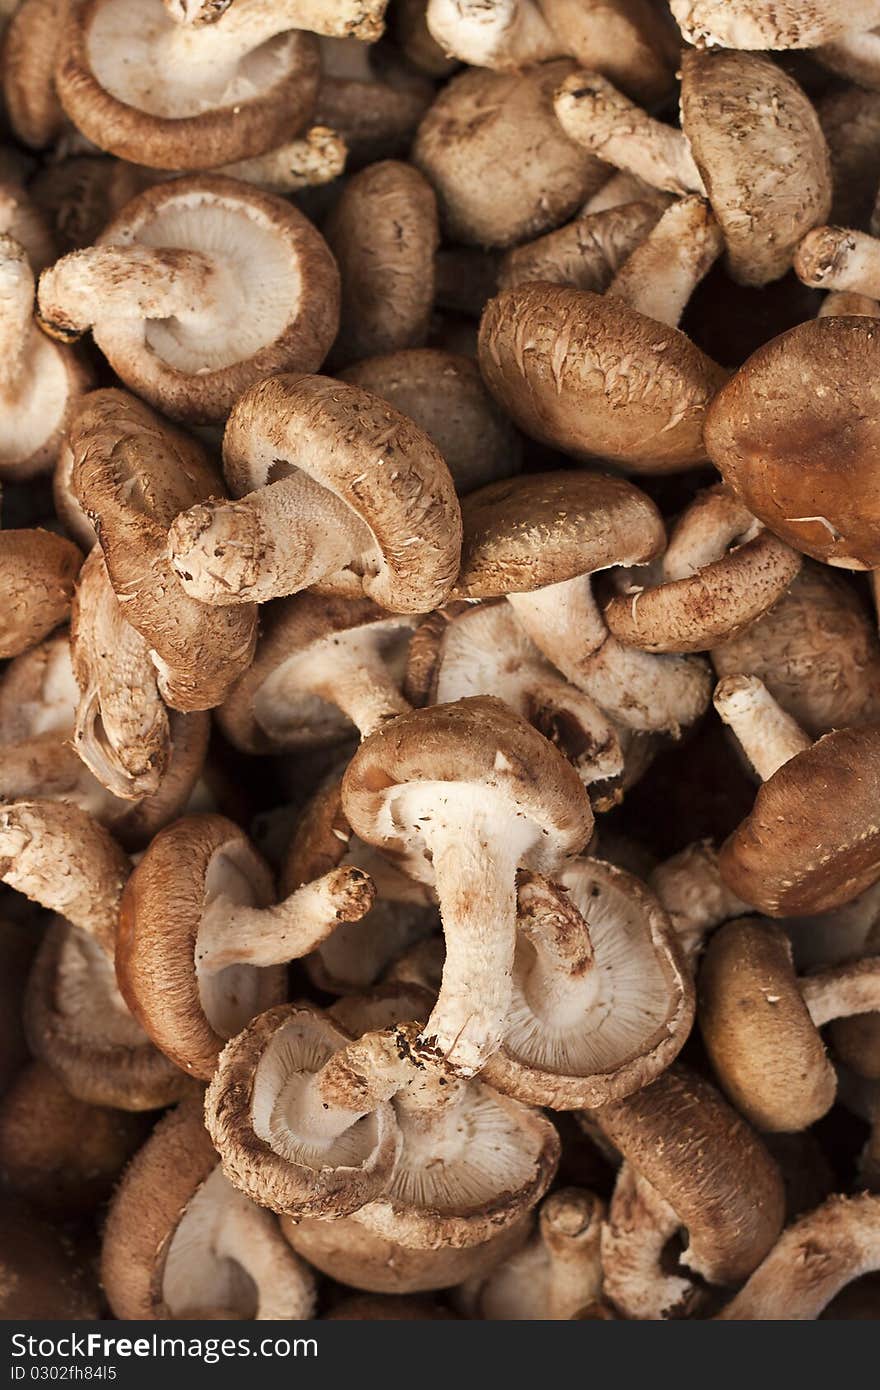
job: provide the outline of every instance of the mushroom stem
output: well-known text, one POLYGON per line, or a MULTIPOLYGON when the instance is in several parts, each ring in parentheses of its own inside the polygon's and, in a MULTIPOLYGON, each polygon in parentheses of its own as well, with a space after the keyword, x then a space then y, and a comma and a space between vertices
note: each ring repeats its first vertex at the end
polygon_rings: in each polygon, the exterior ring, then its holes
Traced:
POLYGON ((676 328, 694 290, 720 255, 724 245, 723 234, 705 199, 694 196, 678 200, 667 209, 647 236, 635 249, 617 272, 607 293, 621 299, 638 312, 676 328))
POLYGON ((735 675, 726 677, 718 683, 713 699, 716 710, 724 722, 730 726, 755 770, 764 782, 768 780, 784 763, 813 745, 812 740, 794 719, 781 708, 760 679, 754 676, 735 675))
MULTIPOLYGON (((308 663, 297 662, 294 684, 297 696, 308 693, 337 705, 365 738, 389 720, 411 709, 391 675, 379 649, 379 634, 368 628, 349 632, 324 640, 320 650, 310 653, 308 663)), ((282 667, 281 680, 282 692, 284 672, 282 667)))
POLYGON ((667 582, 693 577, 702 569, 720 560, 730 547, 751 540, 760 528, 759 523, 732 491, 722 487, 712 487, 699 494, 675 527, 662 561, 663 577, 667 582))
POLYGON ((190 68, 224 65, 268 44, 274 37, 293 30, 305 30, 331 37, 359 39, 369 43, 381 37, 388 0, 237 0, 211 24, 177 24, 167 37, 167 61, 176 65, 188 64, 190 68))
POLYGON ((826 295, 816 317, 845 316, 854 316, 875 317, 880 316, 880 303, 867 295, 844 291, 832 291, 826 295))
POLYGON ((595 997, 596 987, 595 959, 588 923, 570 900, 564 889, 540 875, 521 870, 518 876, 517 913, 517 932, 529 942, 534 952, 533 960, 521 983, 524 996, 536 1017, 562 1027, 569 1019, 583 1016, 584 1007, 595 997))
POLYGON ((169 545, 172 562, 187 593, 201 601, 220 605, 262 601, 298 592, 345 568, 368 545, 368 529, 342 500, 299 470, 235 502, 202 503, 180 514, 169 529, 169 545))
POLYGON ((686 137, 683 132, 654 119, 599 74, 579 70, 567 77, 555 95, 555 111, 563 129, 570 139, 588 149, 600 159, 642 179, 652 186, 678 194, 696 193, 705 196, 706 191, 686 137))
POLYGON ((34 299, 34 277, 24 249, 15 239, 7 235, 0 235, 0 396, 8 397, 14 394, 21 376, 25 346, 31 333, 34 299))
POLYGON ((544 1202, 539 1215, 540 1235, 549 1257, 548 1301, 547 1316, 553 1320, 569 1320, 602 1294, 602 1274, 600 1244, 605 1207, 601 1199, 589 1192, 573 1188, 567 1188, 555 1193, 544 1202))
POLYGON ((63 340, 73 340, 89 330, 98 318, 163 319, 174 318, 187 322, 206 320, 222 298, 227 302, 239 292, 227 270, 218 260, 199 251, 134 244, 129 246, 94 246, 67 254, 41 274, 38 287, 38 321, 47 333, 63 340))
POLYGON ((314 126, 303 136, 267 153, 223 166, 218 172, 274 193, 286 194, 305 188, 329 183, 344 171, 347 152, 345 141, 337 132, 324 126, 314 126))
POLYGON ((222 894, 213 899, 203 914, 197 937, 196 962, 202 971, 213 974, 235 964, 266 967, 298 959, 320 946, 342 921, 357 921, 364 917, 374 903, 375 891, 371 879, 360 868, 345 866, 330 871, 321 877, 300 887, 280 904, 263 909, 236 904, 222 894))
POLYGON ((219 1259, 229 1259, 242 1268, 256 1286, 259 1296, 256 1318, 260 1320, 310 1318, 314 1305, 314 1281, 307 1265, 295 1253, 282 1236, 275 1215, 237 1193, 223 1205, 214 1241, 214 1252, 219 1259))
POLYGON ((679 1230, 680 1222, 673 1208, 631 1164, 625 1162, 619 1171, 607 1223, 602 1232, 602 1255, 605 1294, 626 1317, 637 1320, 656 1320, 685 1316, 695 1311, 703 1296, 690 1278, 677 1273, 665 1273, 663 1261, 664 1250, 679 1230))
POLYGON ((800 242, 794 260, 794 268, 799 278, 807 285, 814 288, 853 292, 876 299, 880 297, 880 240, 863 232, 832 226, 823 226, 812 229, 800 242))
POLYGON ((820 1028, 835 1019, 880 1011, 880 958, 870 957, 825 968, 800 978, 798 982, 802 997, 815 1027, 820 1028))
POLYGON ((651 874, 648 883, 666 911, 687 959, 692 968, 708 932, 729 919, 751 911, 726 885, 720 874, 717 852, 708 840, 690 846, 658 866, 651 874))
POLYGON ((562 50, 560 43, 535 0, 495 0, 487 6, 486 0, 429 0, 426 17, 429 31, 445 53, 473 66, 487 68, 524 67, 559 57, 562 50))

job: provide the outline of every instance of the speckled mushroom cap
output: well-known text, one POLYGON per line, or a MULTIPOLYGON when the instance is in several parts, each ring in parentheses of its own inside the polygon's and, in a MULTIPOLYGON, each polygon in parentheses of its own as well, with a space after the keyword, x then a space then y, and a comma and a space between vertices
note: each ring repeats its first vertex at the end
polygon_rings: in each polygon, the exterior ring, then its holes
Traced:
POLYGON ((798 241, 810 228, 827 220, 832 191, 829 155, 816 111, 797 82, 775 63, 759 54, 721 51, 687 51, 682 60, 681 110, 683 127, 725 239, 727 259, 732 277, 741 284, 760 285, 779 278, 789 269, 798 241))
MULTIPOLYGON (((239 749, 256 755, 332 744, 355 734, 355 727, 339 705, 332 702, 332 679, 323 697, 312 689, 309 679, 320 666, 322 653, 332 652, 347 635, 356 640, 360 634, 386 648, 389 666, 400 668, 416 618, 390 614, 367 598, 348 598, 338 595, 322 595, 306 590, 264 607, 259 643, 253 663, 232 689, 217 713, 218 723, 228 739, 239 749)), ((352 649, 352 663, 357 664, 357 648, 352 649)))
POLYGON ((65 1239, 24 1204, 10 1198, 1 1198, 0 1203, 0 1222, 3 1232, 2 1250, 0 1254, 0 1320, 21 1322, 36 1319, 94 1322, 100 1315, 100 1294, 87 1262, 77 1258, 78 1254, 65 1239))
POLYGON ((608 168, 564 134, 553 113, 553 96, 557 87, 576 67, 570 60, 559 60, 514 73, 496 73, 471 67, 447 82, 421 122, 413 147, 412 160, 431 182, 437 194, 445 230, 450 239, 464 243, 505 247, 537 236, 564 222, 606 180, 608 168))
POLYGON ((605 458, 634 473, 665 473, 696 465, 707 457, 702 438, 707 407, 728 376, 682 333, 636 312, 620 300, 538 282, 502 292, 488 304, 482 319, 479 344, 480 367, 489 390, 528 435, 580 459, 605 458))
POLYGON ((305 126, 316 100, 320 74, 317 40, 310 34, 290 29, 266 37, 257 27, 253 47, 248 51, 248 16, 231 11, 211 25, 192 27, 174 23, 160 0, 71 0, 55 77, 64 111, 83 134, 97 146, 134 163, 160 169, 185 170, 209 168, 257 155, 281 144, 305 126), (229 30, 238 35, 238 43, 228 41, 229 30))
POLYGON ((656 506, 643 492, 623 478, 585 471, 543 473, 495 482, 470 494, 461 504, 464 532, 461 567, 455 590, 456 597, 476 599, 530 591, 615 565, 641 564, 655 557, 665 546, 665 528, 656 506))
POLYGON ((486 390, 475 362, 470 358, 438 348, 415 348, 364 359, 339 373, 340 379, 365 389, 386 400, 421 427, 443 456, 460 496, 495 480, 519 472, 522 444, 514 428, 486 390))
POLYGON ((751 813, 727 839, 718 854, 721 873, 728 886, 760 912, 773 917, 824 911, 852 900, 880 877, 880 723, 832 732, 786 762, 759 788, 751 813))
POLYGON ((24 1020, 30 1048, 61 1078, 70 1093, 89 1103, 136 1111, 155 1110, 179 1100, 194 1083, 154 1046, 127 1008, 119 992, 111 959, 89 935, 59 918, 49 926, 32 967, 24 1000, 24 1020))
POLYGON ((256 637, 256 611, 248 605, 218 609, 186 595, 167 556, 167 530, 174 517, 187 506, 222 492, 221 476, 197 441, 163 420, 133 396, 114 388, 91 393, 83 402, 71 426, 69 439, 74 456, 73 482, 77 497, 96 523, 109 574, 129 622, 149 642, 155 655, 161 692, 171 706, 186 711, 208 708, 219 703, 252 658, 256 637))
POLYGON ((737 49, 765 49, 810 48, 832 41, 850 31, 867 30, 880 22, 880 7, 875 0, 858 0, 842 8, 835 0, 778 0, 771 6, 760 0, 670 0, 670 8, 688 42, 701 45, 717 45, 737 49))
POLYGON ((16 657, 34 646, 69 617, 76 578, 83 561, 82 553, 72 542, 49 531, 24 529, 0 530, 0 573, 4 595, 3 611, 0 620, 0 658, 16 657))
POLYGON ((758 349, 719 392, 708 413, 705 431, 706 450, 728 483, 756 516, 793 547, 827 563, 857 570, 880 567, 880 489, 874 464, 877 446, 877 402, 880 356, 880 333, 874 318, 827 316, 802 323, 758 349))
POLYGON ((362 593, 391 612, 425 612, 442 603, 450 592, 460 555, 460 511, 450 473, 434 445, 412 421, 370 392, 320 376, 284 375, 260 382, 238 401, 228 421, 224 439, 224 471, 232 494, 239 497, 299 471, 345 504, 365 527, 363 554, 338 577, 344 592, 362 593))
POLYGON ((338 1218, 352 1213, 383 1191, 400 1152, 400 1130, 390 1102, 383 1102, 362 1116, 352 1113, 352 1124, 330 1143, 290 1129, 285 1120, 286 1090, 300 1077, 319 1070, 328 1058, 351 1041, 350 1035, 312 1006, 281 1005, 258 1016, 224 1048, 206 1096, 206 1124, 229 1180, 261 1205, 300 1217, 338 1218))
POLYGON ((111 1204, 102 1236, 101 1280, 116 1317, 155 1320, 204 1317, 301 1319, 313 1315, 314 1281, 306 1266, 296 1257, 285 1242, 274 1215, 258 1208, 233 1188, 220 1170, 218 1156, 205 1129, 201 1094, 185 1102, 163 1118, 129 1166, 111 1204))
POLYGON ((170 417, 202 423, 223 421, 237 397, 257 380, 280 371, 315 371, 321 364, 337 330, 338 272, 328 247, 313 225, 289 202, 238 181, 214 175, 194 175, 149 187, 119 211, 97 240, 98 247, 144 247, 205 252, 238 288, 205 319, 101 317, 100 304, 94 306, 93 338, 122 381, 170 417))
POLYGON ((122 994, 136 1019, 160 1049, 187 1073, 207 1080, 212 1076, 225 1041, 257 1013, 285 997, 286 973, 284 966, 257 968, 238 964, 208 974, 197 967, 196 950, 203 913, 213 897, 222 894, 238 904, 266 907, 272 900, 272 882, 268 867, 238 827, 219 815, 203 814, 183 818, 158 833, 132 875, 121 903, 116 946, 117 976, 122 994))
POLYGON ((604 1107, 593 1115, 602 1131, 674 1211, 689 1240, 681 1262, 712 1284, 730 1285, 747 1277, 771 1248, 783 1225, 785 1205, 783 1184, 778 1169, 760 1140, 708 1081, 677 1063, 649 1086, 627 1098, 604 1107))

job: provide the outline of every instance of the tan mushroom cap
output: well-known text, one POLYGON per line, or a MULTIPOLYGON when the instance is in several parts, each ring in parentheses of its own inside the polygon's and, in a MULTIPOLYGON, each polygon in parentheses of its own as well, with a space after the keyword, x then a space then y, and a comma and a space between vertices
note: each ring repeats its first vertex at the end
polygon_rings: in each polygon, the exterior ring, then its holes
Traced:
POLYGON ((455 590, 456 596, 473 599, 528 592, 615 565, 641 564, 655 557, 665 547, 665 531, 658 509, 647 496, 627 480, 605 474, 575 470, 537 474, 497 481, 471 494, 461 503, 464 532, 461 567, 455 590))
POLYGON ((789 269, 799 239, 812 227, 828 219, 832 190, 829 154, 815 109, 795 80, 769 59, 754 53, 691 50, 682 57, 681 119, 695 160, 725 238, 728 264, 733 278, 744 285, 760 285, 779 278, 789 269))
POLYGON ((421 122, 411 157, 435 188, 447 236, 458 242, 505 247, 537 236, 564 222, 605 180, 608 168, 572 141, 562 131, 553 113, 553 93, 575 66, 570 60, 559 60, 509 74, 469 68, 446 83, 421 122))
POLYGON ((22 0, 13 9, 3 36, 2 55, 2 93, 6 116, 16 138, 33 149, 41 149, 52 144, 62 131, 65 119, 55 88, 54 71, 68 0, 22 0))
POLYGON ((69 9, 56 71, 58 93, 66 114, 90 141, 120 158, 158 169, 185 170, 209 168, 264 153, 295 135, 308 121, 317 93, 321 69, 315 37, 280 23, 265 35, 254 25, 254 42, 248 45, 248 23, 247 6, 237 6, 206 30, 174 24, 160 0, 74 0, 69 9))
POLYGON ((594 1115, 602 1131, 671 1207, 688 1234, 688 1245, 681 1262, 710 1283, 728 1285, 746 1278, 771 1248, 783 1225, 785 1204, 783 1184, 776 1165, 756 1135, 708 1082, 677 1063, 649 1086, 627 1098, 604 1107, 594 1115))
POLYGON ((725 924, 710 938, 699 975, 699 1027, 718 1081, 744 1117, 761 1130, 793 1132, 805 1129, 830 1108, 836 1091, 836 1076, 797 982, 789 939, 779 926, 747 918, 725 924))
POLYGON ((479 355, 481 370, 489 390, 529 436, 581 459, 605 458, 632 472, 665 473, 696 465, 707 457, 702 438, 707 407, 728 376, 680 331, 643 316, 621 301, 563 287, 531 283, 499 294, 485 309, 481 325, 479 355))
POLYGON ((0 1227, 4 1233, 0 1255, 0 1321, 30 1322, 35 1319, 94 1322, 100 1315, 100 1295, 86 1260, 78 1258, 69 1241, 33 1213, 27 1206, 12 1199, 1 1199, 0 1204, 0 1227))
POLYGON ((418 425, 434 443, 446 463, 460 496, 495 480, 519 472, 522 450, 521 441, 513 426, 485 389, 476 363, 470 358, 438 348, 415 348, 364 359, 339 373, 340 379, 367 390, 389 402, 418 425))
POLYGON ((351 1214, 382 1191, 397 1161, 401 1142, 398 1125, 390 1103, 384 1101, 361 1118, 353 1111, 351 1126, 331 1142, 289 1130, 276 1110, 284 1088, 294 1077, 311 1074, 351 1041, 350 1036, 312 1006, 281 1005, 256 1017, 224 1047, 206 1097, 206 1124, 230 1181, 254 1200, 281 1214, 337 1218, 351 1214))
POLYGON ((765 49, 810 48, 834 40, 850 31, 867 30, 880 22, 880 6, 876 0, 857 0, 843 7, 835 0, 776 0, 772 6, 761 0, 670 0, 670 8, 688 43, 716 45, 737 49, 765 49))
POLYGON ((726 480, 755 515, 791 546, 826 563, 859 570, 880 567, 880 489, 874 464, 877 445, 876 406, 880 335, 874 318, 829 316, 810 320, 772 340, 754 353, 720 392, 710 408, 705 429, 706 450, 726 480))
POLYGON ((339 199, 324 225, 324 234, 339 267, 341 282, 341 307, 339 333, 331 356, 336 364, 344 364, 377 354, 421 346, 426 340, 434 297, 434 257, 439 241, 436 198, 430 184, 418 170, 402 162, 386 161, 372 164, 347 180, 339 199))
POLYGON ((209 708, 221 702, 230 687, 251 662, 256 638, 256 612, 252 607, 218 608, 201 603, 184 592, 167 555, 167 530, 176 515, 187 507, 223 491, 219 473, 197 441, 155 415, 149 407, 124 391, 109 389, 91 393, 84 400, 71 425, 69 440, 74 455, 73 484, 78 498, 97 524, 108 571, 129 622, 150 644, 155 654, 162 694, 171 706, 185 711, 209 708))
POLYGON ((210 1080, 226 1039, 257 1013, 284 998, 287 974, 283 966, 256 968, 236 965, 201 978, 196 962, 196 946, 204 908, 212 893, 223 893, 236 902, 266 906, 272 901, 272 880, 267 866, 235 823, 210 813, 183 818, 157 834, 132 875, 121 903, 116 945, 116 966, 120 988, 130 1010, 157 1046, 186 1073, 210 1080))
POLYGON ((0 531, 0 574, 4 593, 3 616, 0 620, 0 658, 15 657, 33 647, 69 617, 76 578, 83 560, 82 553, 73 543, 51 532, 40 530, 15 529, 0 531))
POLYGON ((722 875, 729 887, 757 910, 772 917, 824 911, 850 901, 880 877, 880 723, 832 732, 784 763, 758 790, 752 812, 722 845, 718 856, 722 875))

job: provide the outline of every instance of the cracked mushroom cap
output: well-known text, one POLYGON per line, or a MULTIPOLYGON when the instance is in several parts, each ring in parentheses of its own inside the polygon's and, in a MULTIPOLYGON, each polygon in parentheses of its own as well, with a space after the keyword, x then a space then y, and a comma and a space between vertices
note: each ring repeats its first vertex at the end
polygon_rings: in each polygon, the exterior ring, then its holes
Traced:
POLYGON ((206 814, 185 817, 159 832, 141 859, 122 898, 116 944, 116 966, 120 989, 132 1013, 156 1045, 186 1073, 208 1080, 213 1075, 223 1043, 259 1012, 283 998, 286 991, 286 967, 236 964, 208 972, 198 964, 199 935, 206 912, 217 897, 243 907, 266 907, 273 899, 273 885, 268 867, 238 827, 220 815, 206 814))
POLYGON ((271 23, 271 7, 240 3, 208 27, 175 23, 161 0, 73 0, 69 7, 56 74, 57 91, 67 116, 94 145, 133 163, 159 169, 186 170, 209 168, 257 155, 281 145, 306 125, 314 105, 321 74, 316 37, 289 27, 279 10, 279 23, 271 23))
POLYGON ((412 160, 434 186, 447 236, 453 241, 486 246, 506 247, 533 238, 565 222, 607 179, 608 168, 563 133, 553 111, 553 93, 576 66, 571 60, 559 60, 513 73, 498 73, 470 67, 445 84, 420 124, 412 150, 412 160))
POLYGON ((86 396, 71 425, 69 438, 73 457, 72 483, 77 497, 98 528, 108 571, 129 623, 147 640, 153 650, 162 694, 171 706, 187 712, 218 705, 251 661, 256 639, 256 610, 248 605, 218 609, 186 595, 167 556, 167 530, 176 515, 195 503, 222 493, 222 479, 200 443, 159 417, 133 395, 110 388, 86 396))
POLYGON ((642 315, 618 299, 538 282, 503 291, 486 306, 480 327, 479 362, 487 387, 527 435, 580 459, 605 458, 635 473, 666 473, 704 462, 703 428, 709 404, 728 374, 702 353, 683 332, 642 315))
POLYGON ((778 1169, 758 1137, 710 1084, 693 1072, 676 1064, 649 1086, 627 1098, 604 1107, 593 1115, 602 1132, 673 1210, 689 1241, 680 1262, 712 1284, 729 1285, 745 1279, 769 1251, 782 1229, 785 1207, 784 1187, 778 1169))
POLYGON ((880 491, 874 462, 878 445, 877 387, 880 341, 876 319, 865 317, 827 316, 804 322, 758 349, 719 392, 708 412, 705 432, 706 450, 724 478, 751 511, 790 546, 829 564, 857 570, 880 567, 880 491))
POLYGON ((655 557, 665 546, 665 531, 659 512, 647 495, 625 479, 593 472, 575 470, 535 474, 497 481, 469 495, 461 504, 464 532, 461 567, 454 593, 460 598, 477 599, 530 591, 616 565, 641 564, 655 557))
POLYGON ((32 648, 69 617, 77 574, 83 562, 82 552, 72 542, 52 532, 42 530, 14 529, 0 531, 0 579, 4 595, 3 616, 0 620, 0 658, 15 657, 32 648))
MULTIPOLYGON (((335 663, 351 661, 353 683, 359 687, 363 671, 358 669, 359 653, 387 668, 389 685, 401 684, 408 645, 416 620, 414 616, 390 614, 369 599, 322 595, 306 590, 265 607, 254 662, 231 690, 216 715, 220 728, 235 747, 252 754, 264 754, 331 745, 356 733, 350 714, 361 704, 356 692, 351 705, 341 690, 338 704, 333 693, 346 674, 335 663), (326 679, 322 675, 322 664, 326 666, 326 679)), ((408 708, 400 696, 398 712, 408 708)))
POLYGON ((3 1237, 0 1253, 0 1321, 64 1320, 92 1322, 99 1318, 101 1301, 97 1286, 86 1259, 78 1258, 70 1240, 47 1224, 22 1202, 5 1198, 0 1201, 0 1227, 3 1237))
POLYGON ((145 1111, 158 1109, 181 1099, 193 1082, 155 1047, 130 1012, 118 989, 112 958, 89 935, 57 917, 45 933, 29 977, 23 1005, 25 1028, 32 1053, 46 1062, 61 1079, 69 1093, 83 1101, 120 1110, 145 1111))
MULTIPOLYGON (((291 203, 242 182, 215 175, 192 175, 150 187, 127 203, 98 237, 95 248, 146 248, 147 274, 156 262, 168 264, 171 283, 184 284, 186 252, 202 255, 210 269, 210 284, 194 284, 185 308, 169 315, 158 309, 148 318, 137 304, 102 316, 100 287, 85 307, 95 341, 121 380, 156 408, 174 418, 205 424, 223 421, 240 393, 264 377, 284 370, 314 371, 320 366, 336 333, 338 318, 338 271, 326 243, 311 223, 291 203)), ((40 321, 58 337, 83 331, 69 322, 64 295, 75 301, 92 293, 90 250, 63 259, 40 278, 40 321)), ((118 298, 127 287, 113 283, 112 257, 104 273, 118 298)))
POLYGON ((820 912, 849 902, 880 878, 880 723, 833 731, 787 761, 758 789, 752 811, 721 847, 718 860, 724 880, 735 893, 760 912, 771 917, 820 912))
POLYGON ((519 471, 523 444, 513 426, 488 393, 473 359, 438 348, 414 348, 365 359, 341 371, 340 379, 381 397, 415 422, 435 444, 448 467, 459 496, 519 471))
POLYGON ((111 1204, 103 1234, 101 1279, 112 1309, 117 1318, 156 1320, 215 1318, 300 1320, 314 1315, 314 1280, 307 1266, 291 1251, 273 1214, 256 1207, 226 1180, 204 1124, 201 1097, 186 1102, 164 1117, 130 1164, 111 1204))

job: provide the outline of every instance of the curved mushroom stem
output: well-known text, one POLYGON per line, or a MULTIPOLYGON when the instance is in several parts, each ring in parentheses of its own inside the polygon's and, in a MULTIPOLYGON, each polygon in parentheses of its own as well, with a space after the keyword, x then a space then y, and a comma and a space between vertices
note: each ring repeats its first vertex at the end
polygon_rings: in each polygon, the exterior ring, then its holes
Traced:
POLYGON ((214 1238, 214 1252, 218 1258, 231 1260, 243 1269, 253 1282, 258 1292, 258 1304, 255 1320, 288 1319, 302 1320, 311 1317, 314 1308, 315 1282, 309 1267, 293 1250, 284 1238, 275 1215, 236 1192, 223 1204, 219 1217, 219 1225, 214 1238))
POLYGON ((209 317, 221 299, 227 302, 236 295, 240 298, 240 288, 221 262, 199 251, 134 244, 129 246, 94 246, 67 254, 41 274, 38 286, 38 323, 49 335, 65 341, 75 340, 101 319, 177 319, 185 322, 202 321, 209 317))
POLYGON ((799 278, 807 285, 814 288, 853 292, 876 299, 880 297, 880 240, 866 233, 833 226, 823 226, 812 229, 800 242, 794 260, 794 268, 799 278))
POLYGON ((172 562, 186 592, 204 602, 222 605, 264 601, 298 592, 345 568, 370 542, 367 528, 344 502, 298 469, 291 474, 237 501, 199 504, 180 514, 169 529, 169 548, 172 562))
POLYGON ((498 69, 529 66, 560 56, 563 51, 558 39, 544 17, 536 0, 496 0, 489 6, 482 0, 429 0, 426 16, 429 31, 445 53, 473 66, 498 69))
POLYGON ((801 728, 796 721, 781 708, 760 679, 754 676, 734 675, 725 678, 717 684, 713 699, 715 707, 722 720, 731 727, 750 762, 763 781, 767 780, 784 764, 799 753, 812 746, 812 740, 801 728))
POLYGON ((593 1193, 574 1188, 565 1188, 547 1198, 540 1209, 539 1218, 540 1235, 549 1258, 548 1301, 546 1316, 554 1320, 568 1320, 599 1297, 602 1291, 602 1272, 600 1246, 605 1204, 593 1193))
POLYGON ((722 485, 707 489, 699 494, 683 514, 674 528, 662 561, 663 579, 673 581, 691 577, 707 566, 721 559, 730 547, 752 540, 762 526, 730 489, 722 485))
POLYGON ((696 196, 678 200, 667 209, 645 239, 640 243, 617 272, 608 290, 608 294, 621 299, 638 312, 675 328, 694 290, 721 254, 724 244, 723 234, 707 202, 696 196))
POLYGON ((816 1027, 821 1028, 832 1020, 880 1010, 880 958, 870 957, 825 968, 799 978, 798 982, 803 1000, 816 1027))
POLYGON ((618 1173, 607 1222, 603 1230, 601 1244, 605 1294, 626 1317, 637 1320, 658 1320, 687 1316, 696 1311, 703 1298, 701 1291, 687 1275, 666 1273, 662 1264, 665 1248, 680 1230, 680 1222, 673 1208, 631 1164, 625 1162, 618 1173))
POLYGON ((880 316, 880 303, 866 295, 844 291, 832 291, 826 295, 816 317, 841 316, 856 316, 875 317, 880 316))
POLYGON ((534 953, 527 972, 521 982, 522 993, 536 1017, 560 1026, 581 1017, 595 997, 597 986, 594 953, 587 922, 568 897, 566 890, 542 876, 521 870, 517 879, 517 933, 529 942, 534 953))
POLYGON ((667 913, 689 964, 693 968, 707 934, 725 921, 752 910, 727 887, 720 874, 717 852, 708 840, 689 846, 654 869, 648 880, 649 886, 659 899, 667 913))
POLYGON ((324 126, 314 126, 301 137, 265 154, 223 166, 218 172, 274 193, 287 194, 309 187, 327 184, 343 173, 348 149, 344 140, 336 131, 324 126))
MULTIPOLYGON (((207 24, 176 24, 167 41, 168 60, 177 63, 187 63, 193 68, 232 62, 261 47, 277 36, 292 30, 305 30, 332 37, 360 39, 369 44, 382 36, 387 0, 235 0, 234 4, 225 8, 214 22, 207 24)), ((174 0, 165 0, 167 9, 174 0)))
POLYGON ((850 1198, 835 1195, 784 1231, 768 1255, 719 1315, 718 1320, 814 1320, 846 1284, 880 1268, 880 1197, 864 1194, 850 1198))
POLYGON ((296 699, 308 693, 337 706, 365 738, 390 719, 410 711, 411 707, 391 673, 382 650, 382 641, 387 635, 387 627, 400 624, 378 624, 337 632, 306 650, 300 659, 284 663, 274 679, 270 678, 273 696, 277 694, 283 702, 286 688, 296 699))
POLYGON ((570 139, 588 149, 599 158, 643 180, 652 186, 678 194, 697 193, 705 197, 706 190, 692 155, 689 142, 683 132, 654 119, 596 72, 578 71, 567 77, 555 95, 555 111, 563 129, 570 139))
POLYGON ((199 928, 196 946, 196 964, 205 973, 215 973, 235 964, 267 967, 298 959, 315 949, 344 921, 358 921, 371 909, 375 896, 375 887, 365 871, 353 866, 344 866, 330 871, 321 877, 299 888, 279 904, 266 908, 254 908, 235 903, 223 895, 216 896, 205 910, 199 928))
POLYGON ((600 293, 607 289, 613 278, 659 220, 663 204, 642 199, 621 206, 615 205, 575 219, 567 225, 508 252, 502 261, 499 282, 505 289, 540 280, 600 293))
POLYGON ((24 248, 12 236, 0 235, 0 397, 9 397, 14 393, 20 381, 24 357, 24 350, 32 327, 34 302, 34 277, 24 248))

